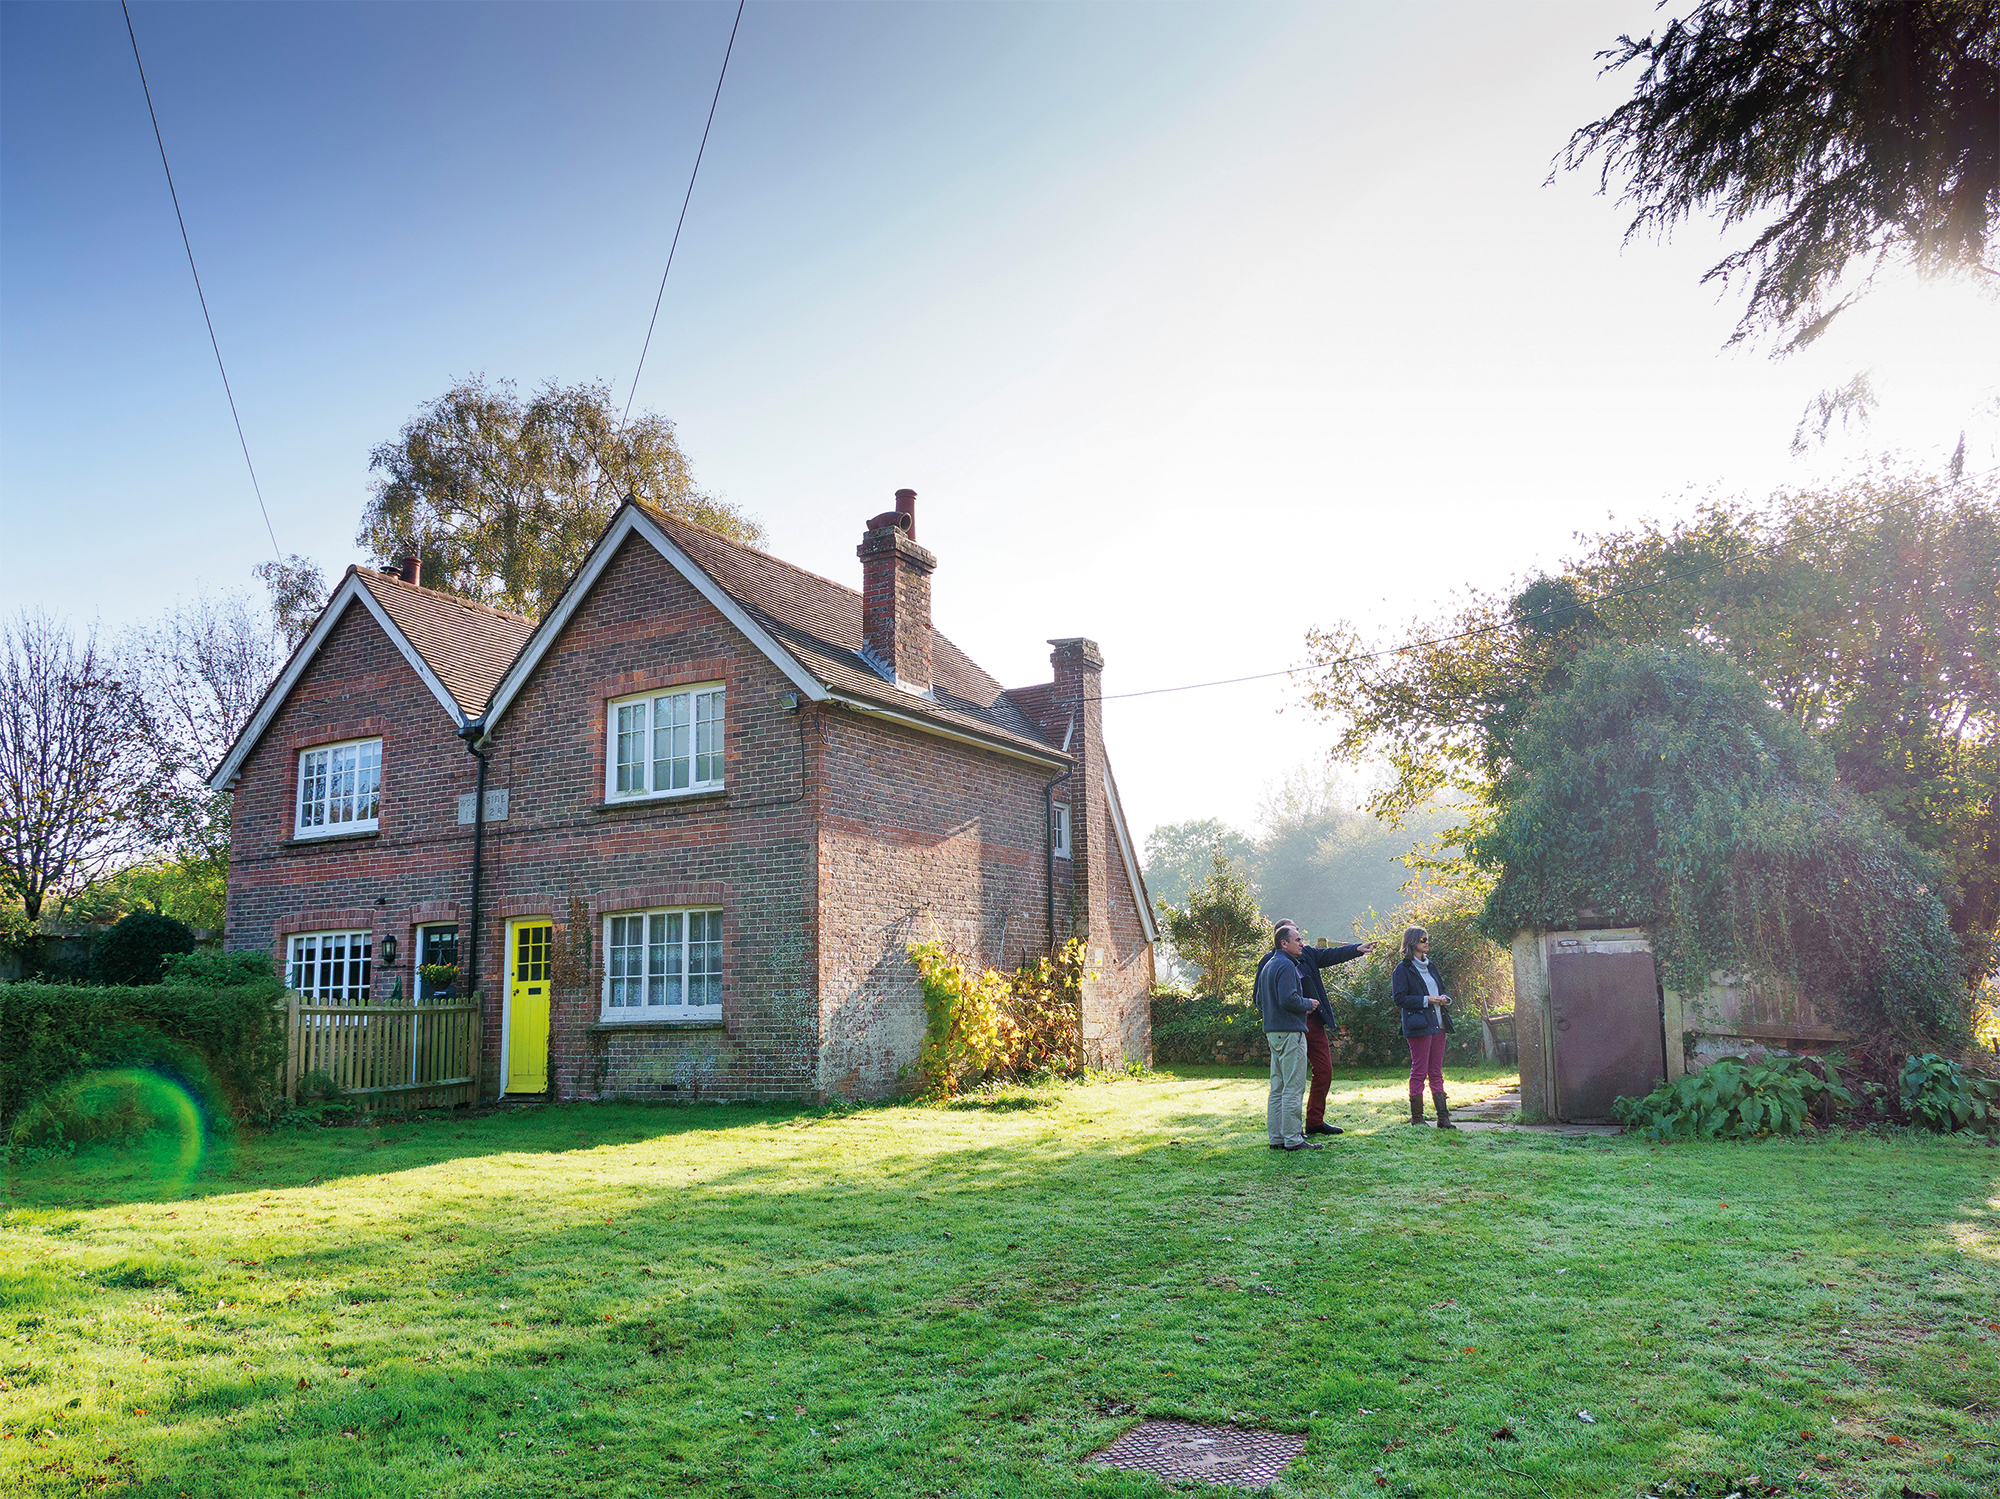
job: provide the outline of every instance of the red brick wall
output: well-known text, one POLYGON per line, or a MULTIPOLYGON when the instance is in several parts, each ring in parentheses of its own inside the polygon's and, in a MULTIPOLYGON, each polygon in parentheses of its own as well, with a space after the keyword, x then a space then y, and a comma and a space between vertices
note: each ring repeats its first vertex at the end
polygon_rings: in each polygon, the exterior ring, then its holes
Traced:
POLYGON ((270 950, 282 959, 289 934, 307 930, 373 928, 376 938, 375 992, 386 996, 396 981, 410 992, 414 925, 419 907, 469 899, 469 830, 457 827, 457 796, 473 789, 475 768, 443 707, 422 683, 363 604, 350 605, 241 769, 234 800, 225 944, 232 950, 270 950), (384 742, 379 832, 324 840, 293 840, 299 750, 312 744, 379 733, 384 742), (401 949, 396 967, 379 961, 381 938, 394 933, 401 949))
MULTIPOLYGON (((552 1064, 563 1095, 707 1096, 795 1098, 816 1092, 817 1015, 814 1000, 814 736, 810 708, 793 715, 780 701, 797 690, 643 539, 632 536, 621 547, 494 730, 488 786, 510 791, 509 820, 487 827, 486 890, 494 909, 564 919, 572 895, 592 911, 592 982, 582 995, 559 996, 553 1019, 552 1064), (723 1027, 603 1020, 603 916, 617 911, 682 904, 720 906, 724 912, 723 1027), (605 808, 606 702, 622 695, 709 679, 726 684, 725 793, 605 808)), ((487 987, 500 988, 506 921, 496 914, 480 944, 487 987)), ((498 1073, 500 1036, 495 1023, 487 1061, 498 1073)))
POLYGON ((905 947, 936 935, 994 967, 1044 952, 1046 878, 1042 787, 1053 771, 862 715, 831 711, 825 714, 825 813, 819 846, 824 936, 818 969, 824 1042, 821 1089, 844 1096, 879 1096, 906 1088, 898 1071, 916 1061, 925 1023, 922 997, 905 947))

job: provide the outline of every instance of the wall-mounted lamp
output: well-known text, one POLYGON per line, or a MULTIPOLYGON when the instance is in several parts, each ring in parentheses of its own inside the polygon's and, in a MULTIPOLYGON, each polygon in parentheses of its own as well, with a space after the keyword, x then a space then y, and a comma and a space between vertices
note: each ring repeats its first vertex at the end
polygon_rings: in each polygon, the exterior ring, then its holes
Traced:
POLYGON ((384 961, 392 966, 396 962, 398 946, 396 937, 391 934, 383 937, 381 944, 381 951, 384 961))

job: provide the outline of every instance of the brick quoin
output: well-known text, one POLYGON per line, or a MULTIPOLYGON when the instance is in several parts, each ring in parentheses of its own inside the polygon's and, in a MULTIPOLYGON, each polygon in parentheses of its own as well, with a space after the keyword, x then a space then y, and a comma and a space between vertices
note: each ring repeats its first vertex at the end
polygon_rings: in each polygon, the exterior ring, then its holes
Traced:
MULTIPOLYGON (((641 534, 627 534, 489 732, 487 789, 508 792, 508 818, 487 823, 477 986, 484 1003, 486 1092, 500 1087, 511 920, 544 916, 565 930, 575 901, 590 922, 590 982, 551 1000, 551 1089, 560 1097, 807 1099, 887 1096, 905 1089, 925 1020, 908 943, 941 936, 985 964, 1010 967, 1046 951, 1045 784, 1064 768, 926 732, 836 700, 815 703, 641 534), (707 906, 723 910, 723 1022, 609 1019, 603 1009, 605 917, 658 906, 707 906), (710 681, 725 685, 724 792, 606 806, 607 704, 627 695, 710 681)), ((294 932, 364 928, 376 934, 375 992, 412 991, 418 925, 456 920, 467 952, 472 828, 458 823, 458 797, 474 790, 477 768, 448 715, 371 613, 349 607, 237 769, 226 934, 230 949, 282 951, 294 932), (292 838, 299 750, 317 744, 380 734, 384 745, 379 831, 319 841, 292 838), (385 935, 400 943, 394 966, 379 958, 385 935)), ((1052 752, 1070 735, 1073 858, 1056 861, 1057 941, 1083 937, 1091 958, 1085 1001, 1086 1048, 1099 1065, 1150 1055, 1151 949, 1111 819, 1098 697, 1102 661, 1089 641, 1056 641, 1053 682, 1016 696, 1052 752)), ((903 621, 896 650, 909 674, 929 677, 928 568, 922 572, 922 631, 903 621)), ((907 562, 909 541, 893 531, 875 543, 907 562)))

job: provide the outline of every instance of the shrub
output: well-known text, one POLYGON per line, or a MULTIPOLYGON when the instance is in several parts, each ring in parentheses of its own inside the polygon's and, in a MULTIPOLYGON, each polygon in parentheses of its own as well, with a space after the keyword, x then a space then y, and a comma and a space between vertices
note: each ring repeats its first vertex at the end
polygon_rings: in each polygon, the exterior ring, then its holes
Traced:
POLYGON ((1829 1116, 1835 1106, 1851 1107, 1856 1101, 1829 1066, 1823 1078, 1800 1059, 1772 1059, 1758 1065, 1734 1057, 1723 1058, 1660 1087, 1641 1098, 1618 1098, 1612 1109, 1619 1122, 1642 1128, 1645 1138, 1657 1141, 1752 1137, 1767 1134, 1793 1134, 1806 1125, 1816 1106, 1829 1116))
POLYGON ((1989 1134, 2000 1133, 2000 1079, 1966 1073, 1958 1062, 1932 1054, 1908 1056, 1899 1075, 1899 1101, 1904 1117, 1917 1126, 1944 1134, 1967 1129, 1989 1134))
POLYGON ((169 954, 162 962, 162 981, 171 985, 218 989, 239 987, 248 984, 268 984, 275 976, 271 955, 261 951, 224 952, 217 950, 198 950, 193 952, 169 954))
POLYGON ((158 913, 141 911, 127 915, 97 937, 91 949, 91 975, 93 982, 110 985, 148 985, 160 982, 163 959, 169 955, 194 953, 196 943, 192 930, 179 920, 158 913))
POLYGON ((1083 943, 1072 939, 1055 957, 1039 959, 1006 976, 991 968, 981 971, 972 960, 937 940, 909 946, 908 953, 917 967, 928 1020, 916 1070, 919 1098, 941 1103, 971 1085, 992 1078, 1039 1071, 1073 1072, 1081 1067, 1081 986, 1084 976, 1083 943))
POLYGON ((1267 1052, 1259 1013, 1253 1004, 1170 989, 1155 990, 1150 999, 1153 1049, 1156 1063, 1211 1063, 1217 1060, 1218 1047, 1226 1060, 1262 1057, 1267 1052))
POLYGON ((1496 819, 1471 843, 1474 859, 1499 875, 1482 917, 1488 934, 1505 941, 1519 928, 1564 928, 1585 908, 1611 924, 1648 928, 1667 987, 1699 995, 1717 971, 1790 980, 1811 995, 1837 1001, 1862 1035, 1963 1044, 1970 1039, 1969 992, 1933 864, 1838 780, 1830 754, 1767 702, 1757 681, 1705 646, 1605 644, 1579 655, 1568 690, 1537 705, 1516 740, 1496 819))
POLYGON ((179 982, 143 987, 93 987, 22 983, 0 985, 0 1124, 12 1131, 31 1104, 84 1073, 127 1067, 149 1068, 179 1082, 198 1098, 213 1122, 263 1113, 269 1110, 285 1051, 280 983, 268 973, 255 980, 214 987, 179 982))

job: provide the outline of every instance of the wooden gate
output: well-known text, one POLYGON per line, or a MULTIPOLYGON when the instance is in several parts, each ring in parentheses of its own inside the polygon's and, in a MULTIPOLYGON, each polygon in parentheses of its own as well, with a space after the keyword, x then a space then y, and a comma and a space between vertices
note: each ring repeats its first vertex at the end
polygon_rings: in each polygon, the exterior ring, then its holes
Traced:
POLYGON ((321 1078, 340 1095, 369 1107, 435 1107, 477 1102, 482 1038, 481 1009, 476 1001, 389 1005, 314 1004, 295 991, 287 999, 286 1098, 295 1102, 321 1078))

